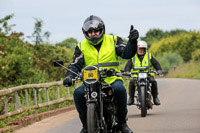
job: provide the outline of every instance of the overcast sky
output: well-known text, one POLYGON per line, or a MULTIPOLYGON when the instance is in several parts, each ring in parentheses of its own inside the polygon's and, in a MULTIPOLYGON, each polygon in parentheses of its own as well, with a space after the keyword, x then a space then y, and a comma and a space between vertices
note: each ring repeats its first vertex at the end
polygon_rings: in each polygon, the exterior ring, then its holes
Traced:
POLYGON ((140 32, 140 36, 144 36, 147 31, 151 28, 159 28, 165 31, 174 29, 197 30, 199 31, 200 27, 200 0, 97 0, 30 0, 0 0, 0 19, 5 17, 7 15, 14 13, 14 18, 8 22, 11 24, 17 24, 12 30, 19 32, 23 32, 26 36, 30 36, 33 32, 34 25, 35 21, 34 18, 38 18, 43 20, 44 24, 43 31, 49 31, 51 34, 50 39, 50 43, 54 43, 60 42, 70 37, 73 37, 80 41, 85 38, 81 29, 84 21, 88 16, 93 15, 99 16, 104 21, 106 28, 106 34, 113 33, 123 38, 127 38, 130 29, 130 25, 134 25, 134 27, 140 32))

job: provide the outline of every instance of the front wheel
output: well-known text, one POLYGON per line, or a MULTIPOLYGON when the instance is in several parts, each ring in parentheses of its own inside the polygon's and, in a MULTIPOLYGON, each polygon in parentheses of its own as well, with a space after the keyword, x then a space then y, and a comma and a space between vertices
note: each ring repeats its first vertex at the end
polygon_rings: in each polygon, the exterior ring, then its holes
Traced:
POLYGON ((90 103, 88 104, 87 113, 87 125, 88 133, 98 133, 100 132, 99 125, 99 119, 98 110, 96 104, 97 103, 90 103))
POLYGON ((141 115, 142 117, 146 117, 147 111, 146 97, 146 91, 145 86, 141 86, 140 88, 141 94, 141 98, 140 96, 141 100, 141 115))

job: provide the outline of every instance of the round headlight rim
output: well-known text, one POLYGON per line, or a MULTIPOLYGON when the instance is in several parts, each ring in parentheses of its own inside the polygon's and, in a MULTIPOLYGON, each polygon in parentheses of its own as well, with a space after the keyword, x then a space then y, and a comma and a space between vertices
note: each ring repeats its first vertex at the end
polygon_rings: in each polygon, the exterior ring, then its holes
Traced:
POLYGON ((91 84, 93 84, 99 81, 100 77, 100 75, 99 70, 97 66, 96 66, 91 65, 87 66, 82 70, 83 82, 90 85, 91 84), (87 70, 89 68, 91 67, 96 68, 93 70, 97 70, 97 80, 88 82, 89 81, 84 80, 84 70, 87 70))

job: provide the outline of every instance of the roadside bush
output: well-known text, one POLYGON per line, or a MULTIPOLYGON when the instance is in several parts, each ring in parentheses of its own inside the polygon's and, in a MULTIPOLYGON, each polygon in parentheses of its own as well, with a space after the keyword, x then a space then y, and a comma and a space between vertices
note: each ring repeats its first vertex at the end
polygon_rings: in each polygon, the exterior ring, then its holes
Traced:
POLYGON ((200 60, 200 49, 198 49, 192 53, 192 59, 193 61, 197 61, 200 60))
POLYGON ((192 58, 192 53, 198 49, 200 48, 200 32, 193 31, 195 32, 184 33, 173 36, 172 36, 165 38, 161 39, 159 42, 153 43, 149 51, 156 56, 160 56, 164 53, 172 52, 173 53, 178 52, 178 53, 182 58, 185 61, 183 62, 187 62, 191 60, 192 58))
POLYGON ((156 58, 160 64, 164 72, 165 70, 166 72, 173 68, 174 67, 175 67, 183 63, 183 60, 181 56, 177 53, 165 53, 161 56, 157 56, 156 58))
POLYGON ((0 88, 10 87, 25 84, 38 83, 51 82, 65 77, 66 70, 62 68, 55 68, 53 65, 53 61, 58 60, 63 60, 65 64, 63 65, 68 66, 73 54, 70 49, 63 47, 55 46, 47 44, 29 45, 31 44, 25 43, 18 38, 14 38, 10 39, 9 37, 3 37, 5 38, 0 38, 0 49, 1 47, 0 54, 0 74, 1 72, 0 79, 0 88))
POLYGON ((28 45, 17 39, 13 39, 11 40, 8 38, 0 38, 0 46, 3 48, 2 53, 1 55, 0 53, 0 72, 1 74, 0 79, 0 84, 3 86, 13 85, 15 84, 19 85, 22 84, 27 83, 28 77, 29 79, 34 72, 32 66, 32 53, 31 53, 29 48, 28 45))
POLYGON ((38 45, 34 45, 33 48, 34 55, 33 58, 33 63, 34 67, 38 69, 39 72, 40 70, 40 74, 42 73, 46 73, 47 77, 46 78, 50 81, 60 80, 62 76, 62 78, 64 78, 66 73, 66 70, 62 68, 55 68, 53 65, 53 61, 58 60, 63 60, 65 64, 63 65, 68 66, 70 62, 71 64, 72 54, 73 54, 70 50, 70 49, 64 47, 54 46, 47 44, 42 44, 38 45))

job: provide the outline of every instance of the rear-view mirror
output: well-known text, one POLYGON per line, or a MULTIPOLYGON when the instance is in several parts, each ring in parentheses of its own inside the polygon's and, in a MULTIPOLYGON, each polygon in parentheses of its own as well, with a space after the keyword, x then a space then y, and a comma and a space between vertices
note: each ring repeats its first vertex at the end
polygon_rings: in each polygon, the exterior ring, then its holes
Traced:
POLYGON ((54 67, 59 67, 63 66, 63 61, 62 60, 58 60, 53 62, 54 63, 54 67))

